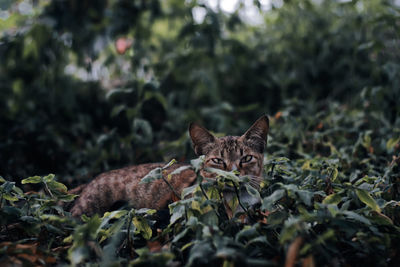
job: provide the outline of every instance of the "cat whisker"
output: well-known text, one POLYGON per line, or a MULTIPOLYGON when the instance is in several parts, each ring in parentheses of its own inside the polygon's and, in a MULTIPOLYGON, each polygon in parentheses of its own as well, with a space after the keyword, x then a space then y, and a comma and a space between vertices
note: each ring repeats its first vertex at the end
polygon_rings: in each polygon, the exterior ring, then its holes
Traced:
POLYGON ((262 177, 257 176, 253 175, 249 175, 247 176, 249 179, 249 184, 253 187, 257 189, 259 189, 261 180, 262 180, 262 177))

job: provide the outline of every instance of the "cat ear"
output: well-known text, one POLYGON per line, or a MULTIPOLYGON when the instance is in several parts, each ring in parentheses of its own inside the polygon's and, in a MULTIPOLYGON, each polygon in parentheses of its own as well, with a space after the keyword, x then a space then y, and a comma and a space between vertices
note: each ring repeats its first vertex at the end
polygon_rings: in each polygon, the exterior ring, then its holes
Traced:
POLYGON ((191 123, 189 127, 189 132, 193 145, 195 152, 198 156, 207 154, 213 147, 216 141, 216 139, 209 131, 195 123, 191 123))
POLYGON ((244 143, 255 150, 260 153, 263 153, 264 151, 265 146, 267 142, 267 137, 269 130, 269 121, 268 116, 264 115, 257 120, 240 138, 242 139, 244 143))

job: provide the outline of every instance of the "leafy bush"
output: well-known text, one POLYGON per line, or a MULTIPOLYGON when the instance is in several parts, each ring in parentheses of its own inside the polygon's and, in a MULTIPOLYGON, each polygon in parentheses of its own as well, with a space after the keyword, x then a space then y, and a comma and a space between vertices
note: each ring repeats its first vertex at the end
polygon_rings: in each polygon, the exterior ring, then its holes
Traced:
MULTIPOLYGON (((291 103, 290 109, 277 113, 271 120, 271 133, 263 180, 258 190, 250 186, 245 177, 238 177, 229 172, 217 171, 219 178, 208 180, 199 176, 197 184, 184 190, 181 200, 169 205, 169 211, 124 209, 106 213, 103 217, 95 216, 90 218, 83 216, 81 222, 74 219, 59 205, 63 201, 72 201, 75 196, 66 194, 66 187, 54 180, 54 175, 32 177, 22 180, 22 184, 39 183, 43 184, 43 193, 24 192, 12 182, 2 180, 1 191, 1 248, 3 252, 2 260, 6 262, 22 262, 36 264, 40 262, 80 264, 86 262, 109 264, 155 265, 160 266, 177 264, 190 266, 211 265, 271 266, 296 263, 322 265, 334 263, 340 265, 392 265, 397 261, 400 236, 400 222, 399 159, 398 155, 400 127, 388 130, 381 126, 388 123, 368 112, 347 109, 334 103, 327 110, 305 112, 306 108, 300 103, 291 103), (245 212, 230 216, 220 198, 225 185, 235 186, 239 192, 243 190, 260 199, 260 205, 250 208, 236 198, 229 204, 233 210, 235 206, 242 205, 245 212), (317 114, 314 120, 306 120, 312 113, 317 114), (292 115, 298 112, 303 112, 301 117, 292 115), (281 155, 289 155, 290 159, 281 155)), ((198 171, 202 163, 200 158, 192 162, 192 168, 198 171)), ((149 175, 142 182, 150 182, 161 177, 149 175)))
POLYGON ((199 1, 127 1, 121 0, 99 1, 85 1, 79 9, 72 1, 27 1, 9 1, 1 7, 10 9, 1 27, 0 56, 0 114, 0 140, 0 173, 8 179, 17 181, 32 174, 57 173, 68 184, 75 184, 105 170, 133 163, 168 160, 173 156, 182 160, 193 157, 187 138, 183 135, 189 122, 201 119, 202 124, 218 132, 238 134, 248 127, 248 122, 263 113, 272 114, 287 106, 286 101, 295 98, 323 104, 333 100, 354 107, 381 110, 390 124, 394 125, 400 116, 399 76, 398 29, 392 26, 398 23, 399 7, 388 1, 286 1, 283 5, 264 12, 262 25, 252 26, 242 20, 239 9, 231 14, 210 8, 199 1), (199 9, 205 12, 204 21, 195 21, 193 11, 199 9))
MULTIPOLYGON (((6 264, 46 265, 67 264, 180 265, 195 266, 208 264, 229 266, 286 265, 395 265, 399 258, 399 219, 400 88, 398 39, 399 7, 390 0, 327 1, 272 1, 274 7, 262 13, 263 19, 261 25, 250 25, 242 19, 240 6, 230 15, 199 1, 127 1, 123 0, 93 1, 18 1, 0 3, 0 151, 0 219, 0 261, 6 264), (72 219, 61 203, 74 200, 65 190, 87 181, 97 173, 129 164, 171 160, 186 161, 194 156, 186 132, 188 122, 197 121, 220 134, 241 134, 257 116, 272 113, 263 181, 259 188, 250 188, 245 179, 220 171, 218 181, 206 181, 186 190, 187 196, 163 211, 124 209, 89 218, 72 219), (219 192, 224 184, 231 184, 260 198, 260 206, 245 208, 246 212, 230 218, 221 202, 219 192), (194 20, 194 9, 205 11, 204 21, 194 20)), ((245 205, 237 199, 231 205, 245 205)), ((197 169, 200 161, 194 161, 192 167, 197 169)))

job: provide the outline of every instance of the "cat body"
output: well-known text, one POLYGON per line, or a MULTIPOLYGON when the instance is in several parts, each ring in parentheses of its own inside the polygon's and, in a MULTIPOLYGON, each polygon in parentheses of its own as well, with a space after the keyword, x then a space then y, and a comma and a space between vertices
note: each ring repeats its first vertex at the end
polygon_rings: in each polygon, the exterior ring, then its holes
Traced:
MULTIPOLYGON (((160 163, 147 163, 149 164, 134 165, 119 169, 106 172, 101 174, 88 184, 70 191, 70 193, 77 194, 81 194, 71 210, 72 216, 76 217, 82 214, 91 215, 97 213, 101 214, 110 209, 116 202, 124 202, 137 209, 144 208, 149 208, 158 210, 167 207, 171 202, 174 197, 174 194, 166 183, 161 179, 156 180, 150 183, 145 183, 139 184, 142 178, 153 169, 162 167, 166 164, 160 163)), ((180 193, 184 188, 193 184, 196 179, 196 173, 191 169, 184 169, 181 173, 171 175, 169 182, 174 189, 180 193)), ((164 175, 168 176, 172 172, 178 168, 186 165, 183 164, 174 164, 165 170, 164 175)))
MULTIPOLYGON (((101 214, 111 208, 118 202, 126 202, 135 208, 150 208, 158 210, 167 207, 175 198, 175 192, 181 194, 183 189, 190 186, 196 182, 196 174, 194 170, 188 168, 176 174, 172 172, 180 167, 187 166, 183 164, 173 164, 164 170, 163 174, 166 178, 170 173, 169 186, 162 178, 149 183, 140 183, 141 179, 153 169, 163 167, 164 163, 151 163, 131 166, 103 173, 98 176, 88 184, 80 186, 69 192, 80 195, 71 210, 72 215, 76 217, 83 214, 90 215, 97 213, 101 214)), ((229 171, 236 171, 239 175, 248 175, 253 186, 257 186, 260 181, 263 168, 263 155, 269 129, 268 116, 262 116, 241 136, 228 136, 217 138, 204 128, 194 123, 190 125, 189 132, 196 155, 205 155, 202 169, 200 172, 203 177, 214 178, 215 174, 208 172, 206 168, 214 168, 229 171)), ((233 194, 227 188, 227 192, 224 196, 225 200, 229 201, 233 194)), ((254 204, 252 199, 245 194, 242 199, 250 204, 254 204)))

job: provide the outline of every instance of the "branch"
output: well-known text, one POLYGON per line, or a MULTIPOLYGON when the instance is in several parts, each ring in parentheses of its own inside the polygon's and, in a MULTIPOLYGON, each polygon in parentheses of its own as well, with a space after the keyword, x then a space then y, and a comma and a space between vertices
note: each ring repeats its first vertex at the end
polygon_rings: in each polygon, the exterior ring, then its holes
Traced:
POLYGON ((234 187, 236 195, 237 195, 238 201, 240 206, 245 212, 250 219, 254 222, 256 222, 256 221, 249 212, 248 209, 245 208, 241 202, 240 195, 239 191, 235 183, 232 183, 234 187))
POLYGON ((171 184, 166 180, 163 174, 163 171, 161 171, 161 177, 163 180, 168 186, 177 198, 180 200, 182 199, 179 195, 175 190, 171 184))

